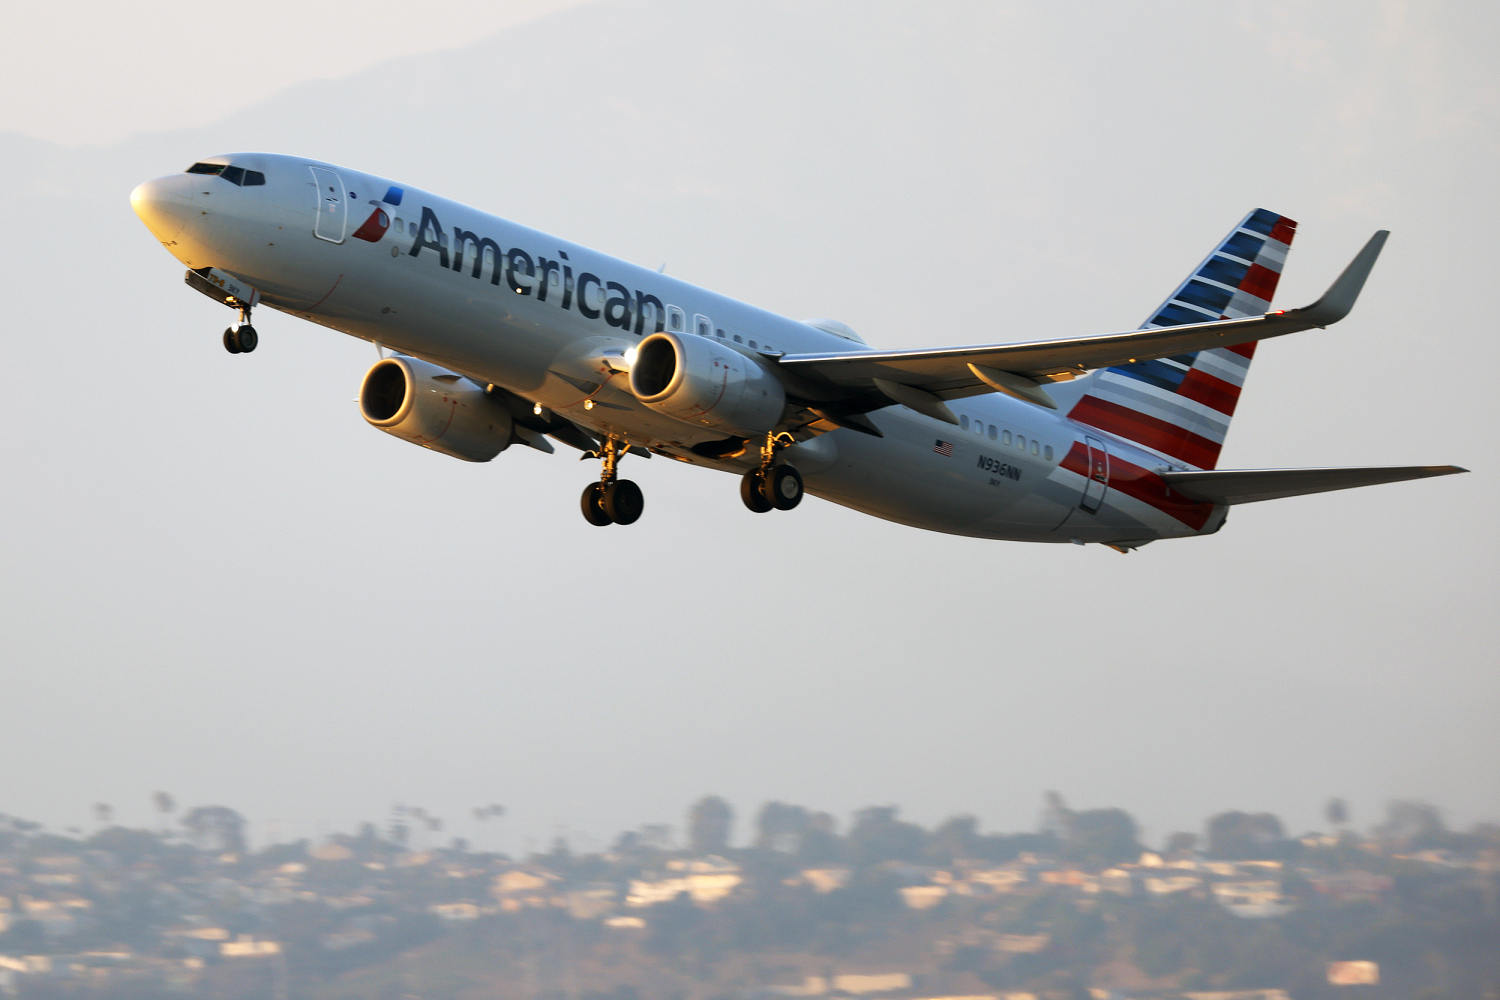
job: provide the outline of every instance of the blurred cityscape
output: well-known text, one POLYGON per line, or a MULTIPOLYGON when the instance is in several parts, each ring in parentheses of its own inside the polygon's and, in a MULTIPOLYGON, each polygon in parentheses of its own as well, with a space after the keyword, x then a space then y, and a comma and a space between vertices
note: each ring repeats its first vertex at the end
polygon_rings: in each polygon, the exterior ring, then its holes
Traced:
MULTIPOLYGON (((972 817, 957 816, 927 830, 885 805, 859 810, 843 828, 830 814, 775 801, 762 806, 738 840, 732 807, 714 795, 690 805, 681 836, 662 824, 625 832, 605 852, 577 853, 560 838, 545 852, 518 859, 478 850, 419 807, 395 806, 387 818, 326 839, 248 848, 245 817, 224 805, 182 809, 161 791, 154 798, 158 829, 115 826, 111 806, 96 804, 94 832, 55 833, 24 819, 0 815, 0 995, 27 998, 513 998, 525 1000, 1032 1000, 1187 998, 1202 1000, 1500 998, 1500 824, 1449 831, 1434 806, 1401 800, 1367 830, 1356 829, 1342 800, 1326 803, 1327 830, 1291 836, 1272 814, 1231 811, 1207 818, 1203 831, 1172 833, 1163 844, 1143 844, 1134 818, 1119 808, 1076 810, 1049 792, 1034 831, 985 834, 972 817)), ((475 807, 473 819, 501 825, 506 811, 498 804, 475 807)))

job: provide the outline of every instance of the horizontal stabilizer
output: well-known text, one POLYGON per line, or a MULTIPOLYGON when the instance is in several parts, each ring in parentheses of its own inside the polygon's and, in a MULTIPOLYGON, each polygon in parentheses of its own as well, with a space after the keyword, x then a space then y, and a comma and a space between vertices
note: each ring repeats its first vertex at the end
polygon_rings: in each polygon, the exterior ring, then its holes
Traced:
POLYGON ((1466 472, 1463 468, 1448 465, 1436 466, 1254 470, 1178 471, 1159 473, 1171 490, 1193 500, 1224 505, 1232 505, 1466 472))

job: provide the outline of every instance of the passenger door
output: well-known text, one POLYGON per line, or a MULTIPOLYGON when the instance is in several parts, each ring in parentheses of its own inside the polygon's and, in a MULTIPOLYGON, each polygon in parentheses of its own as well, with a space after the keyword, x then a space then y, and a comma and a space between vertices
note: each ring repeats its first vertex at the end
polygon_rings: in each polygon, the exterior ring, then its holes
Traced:
POLYGON ((1102 505, 1108 486, 1109 472, 1108 454, 1103 441, 1091 435, 1085 435, 1085 442, 1089 459, 1089 473, 1079 505, 1086 512, 1097 513, 1102 505))
POLYGON ((343 181, 336 172, 322 167, 310 166, 317 190, 317 211, 314 234, 317 238, 334 243, 342 243, 345 238, 347 203, 343 181))

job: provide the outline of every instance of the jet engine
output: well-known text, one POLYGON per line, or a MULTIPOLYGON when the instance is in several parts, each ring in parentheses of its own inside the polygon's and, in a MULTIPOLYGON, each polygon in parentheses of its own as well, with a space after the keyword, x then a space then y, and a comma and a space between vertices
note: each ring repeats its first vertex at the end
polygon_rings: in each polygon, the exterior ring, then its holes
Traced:
POLYGON ((775 428, 785 407, 785 391, 780 381, 760 363, 713 340, 698 336, 659 332, 648 336, 638 345, 629 378, 630 389, 641 403, 660 413, 684 422, 747 437, 761 435, 775 428))
POLYGON ((394 436, 465 461, 482 462, 491 460, 511 443, 513 419, 503 400, 489 394, 477 383, 427 362, 408 357, 388 357, 376 363, 365 374, 359 393, 360 410, 368 423, 394 436))

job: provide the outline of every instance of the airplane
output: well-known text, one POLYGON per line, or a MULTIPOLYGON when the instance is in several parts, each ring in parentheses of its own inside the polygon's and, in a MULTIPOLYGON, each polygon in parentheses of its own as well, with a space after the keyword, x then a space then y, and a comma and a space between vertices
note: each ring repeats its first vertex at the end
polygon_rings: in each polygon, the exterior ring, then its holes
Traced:
POLYGON ((383 177, 294 156, 245 152, 209 157, 133 188, 131 205, 151 233, 186 269, 185 282, 238 313, 221 338, 225 350, 246 355, 259 345, 251 311, 266 306, 373 343, 381 358, 364 374, 357 400, 367 423, 402 440, 466 461, 487 462, 514 444, 553 453, 555 440, 602 462, 579 502, 591 525, 631 524, 643 515, 643 492, 618 472, 625 456, 660 456, 739 475, 741 502, 754 513, 795 509, 806 492, 889 521, 962 536, 1023 541, 1100 543, 1125 553, 1155 540, 1213 534, 1237 504, 1463 472, 1456 466, 1219 470, 1216 463, 1258 341, 1331 325, 1348 315, 1389 234, 1377 231, 1316 303, 1289 311, 1269 308, 1297 223, 1264 208, 1247 213, 1136 330, 1068 339, 911 350, 873 350, 846 324, 828 320, 795 321, 383 177))

